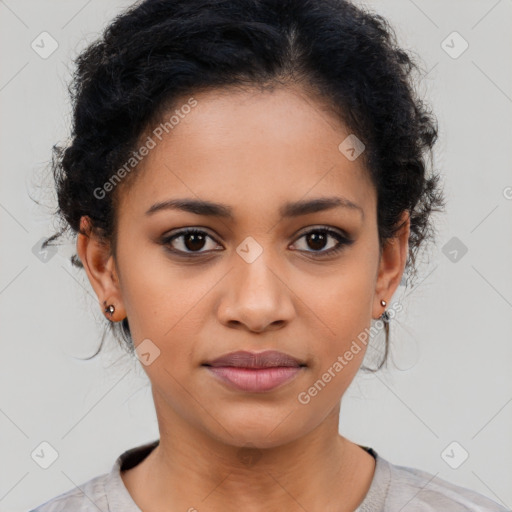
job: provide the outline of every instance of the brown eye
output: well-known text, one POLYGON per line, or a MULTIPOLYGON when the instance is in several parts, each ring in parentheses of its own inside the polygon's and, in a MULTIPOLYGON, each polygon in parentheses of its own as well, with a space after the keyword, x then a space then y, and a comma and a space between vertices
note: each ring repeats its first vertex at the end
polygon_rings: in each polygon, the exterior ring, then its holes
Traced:
POLYGON ((304 233, 299 239, 304 239, 306 247, 310 248, 313 250, 299 249, 309 253, 317 253, 321 256, 333 254, 338 252, 346 246, 351 244, 354 241, 333 230, 325 228, 317 228, 304 233), (328 242, 330 238, 332 242, 328 242), (329 249, 325 250, 326 246, 329 249))
POLYGON ((207 245, 208 239, 215 241, 213 238, 204 231, 195 229, 186 229, 188 230, 183 230, 171 236, 165 238, 161 241, 165 246, 170 246, 169 250, 175 253, 192 254, 196 253, 200 254, 209 251, 202 251, 207 245))
MULTIPOLYGON (((205 231, 193 228, 182 230, 170 236, 164 237, 161 243, 171 252, 180 256, 189 256, 194 257, 195 255, 206 254, 211 251, 220 250, 215 247, 222 247, 205 231), (208 248, 208 239, 214 242, 208 248)), ((298 240, 304 239, 306 248, 299 248, 300 251, 312 254, 316 257, 328 256, 336 253, 340 251, 346 246, 352 244, 353 240, 332 229, 324 228, 316 228, 303 234, 298 240)))

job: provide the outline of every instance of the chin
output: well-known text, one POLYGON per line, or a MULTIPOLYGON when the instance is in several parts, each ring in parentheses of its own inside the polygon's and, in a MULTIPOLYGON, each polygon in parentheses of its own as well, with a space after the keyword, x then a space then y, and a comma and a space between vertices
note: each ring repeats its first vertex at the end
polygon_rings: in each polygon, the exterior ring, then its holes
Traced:
POLYGON ((307 434, 307 430, 304 429, 304 424, 292 415, 287 416, 290 409, 286 409, 279 415, 273 414, 268 416, 266 422, 260 413, 257 409, 253 414, 240 415, 238 418, 222 419, 217 415, 216 417, 221 425, 225 427, 225 431, 216 421, 214 426, 215 432, 210 431, 210 435, 225 444, 239 448, 252 447, 260 449, 264 449, 273 448, 284 445, 307 434))

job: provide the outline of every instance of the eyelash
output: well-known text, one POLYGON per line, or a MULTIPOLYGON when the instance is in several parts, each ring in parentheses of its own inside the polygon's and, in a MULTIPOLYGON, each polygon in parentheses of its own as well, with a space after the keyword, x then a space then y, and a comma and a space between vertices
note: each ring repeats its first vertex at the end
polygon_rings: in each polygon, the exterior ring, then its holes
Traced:
MULTIPOLYGON (((314 255, 314 258, 321 258, 337 254, 347 246, 352 244, 354 241, 333 230, 326 227, 321 228, 315 228, 301 234, 297 239, 298 240, 313 233, 321 233, 329 235, 336 239, 338 243, 335 247, 325 251, 303 251, 314 255)), ((170 236, 165 237, 162 239, 162 243, 168 251, 181 257, 188 258, 194 258, 198 257, 202 254, 205 254, 209 251, 199 252, 190 252, 182 251, 170 248, 169 245, 176 239, 190 234, 199 235, 205 235, 218 243, 215 239, 206 232, 195 228, 186 228, 170 236)))

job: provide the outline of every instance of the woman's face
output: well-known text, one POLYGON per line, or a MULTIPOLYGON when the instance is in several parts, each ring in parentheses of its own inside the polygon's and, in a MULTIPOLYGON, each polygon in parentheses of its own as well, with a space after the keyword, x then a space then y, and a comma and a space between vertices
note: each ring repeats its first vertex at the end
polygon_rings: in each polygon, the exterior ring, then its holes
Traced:
MULTIPOLYGON (((389 301, 402 275, 409 232, 379 258, 376 193, 360 158, 350 159, 338 147, 351 134, 320 105, 297 90, 279 88, 272 92, 248 91, 212 91, 194 95, 195 107, 181 108, 171 127, 149 132, 152 147, 136 169, 137 179, 121 194, 118 215, 117 260, 109 260, 104 270, 92 271, 93 260, 85 266, 100 301, 115 304, 117 322, 127 315, 136 348, 142 343, 139 356, 151 382, 158 416, 182 422, 228 444, 241 446, 247 442, 265 448, 298 438, 317 427, 337 406, 361 364, 367 346, 357 339, 383 311, 380 300, 389 301), (236 350, 259 352, 270 349, 284 352, 306 365, 290 371, 290 379, 271 389, 241 389, 219 378, 205 363, 236 350), (223 207, 205 208, 154 207, 170 201, 207 201, 223 207), (338 205, 314 208, 313 200, 326 199, 339 201, 338 205), (201 232, 195 236, 181 233, 190 227, 201 232)), ((82 236, 78 246, 82 262, 88 257, 82 236)))

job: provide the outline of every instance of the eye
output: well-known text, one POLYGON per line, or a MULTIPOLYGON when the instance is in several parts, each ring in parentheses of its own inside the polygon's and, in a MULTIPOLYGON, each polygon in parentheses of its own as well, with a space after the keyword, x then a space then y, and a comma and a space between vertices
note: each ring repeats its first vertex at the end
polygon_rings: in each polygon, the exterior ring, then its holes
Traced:
MULTIPOLYGON (((194 228, 187 228, 173 234, 162 239, 162 244, 172 253, 185 256, 190 255, 206 253, 215 250, 215 243, 208 251, 207 244, 207 240, 209 239, 216 243, 216 240, 205 231, 194 228)), ((353 240, 338 232, 326 227, 320 227, 308 231, 302 234, 298 240, 302 239, 306 239, 306 244, 313 248, 312 252, 305 249, 298 249, 304 252, 313 253, 315 257, 321 257, 335 254, 342 250, 345 246, 352 244, 353 240), (325 250, 325 246, 328 245, 329 238, 334 241, 334 246, 331 242, 331 247, 325 250)))
POLYGON ((311 246, 314 250, 312 251, 305 250, 305 252, 312 253, 317 253, 321 257, 335 254, 342 250, 346 246, 351 245, 354 241, 334 230, 324 227, 320 227, 311 230, 303 234, 299 239, 305 238, 307 245, 311 246), (334 239, 336 243, 326 250, 323 250, 328 242, 329 238, 334 239))
POLYGON ((215 241, 213 238, 204 231, 192 228, 185 229, 162 239, 162 244, 168 247, 168 250, 174 253, 181 254, 192 254, 196 253, 200 254, 207 251, 198 251, 206 246, 205 245, 208 238, 215 241), (182 240, 175 244, 174 248, 170 247, 173 243, 181 238, 182 240))

